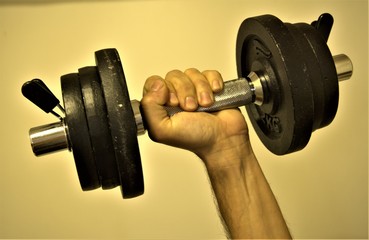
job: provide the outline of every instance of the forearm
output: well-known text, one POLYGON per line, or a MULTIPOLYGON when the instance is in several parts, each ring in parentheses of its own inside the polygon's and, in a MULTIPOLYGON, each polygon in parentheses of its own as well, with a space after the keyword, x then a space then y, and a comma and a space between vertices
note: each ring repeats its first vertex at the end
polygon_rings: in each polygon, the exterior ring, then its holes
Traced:
POLYGON ((221 152, 203 157, 208 171, 209 176, 218 204, 219 210, 232 238, 291 238, 287 227, 277 202, 271 190, 253 153, 250 144, 246 142, 233 148, 227 149, 221 152))

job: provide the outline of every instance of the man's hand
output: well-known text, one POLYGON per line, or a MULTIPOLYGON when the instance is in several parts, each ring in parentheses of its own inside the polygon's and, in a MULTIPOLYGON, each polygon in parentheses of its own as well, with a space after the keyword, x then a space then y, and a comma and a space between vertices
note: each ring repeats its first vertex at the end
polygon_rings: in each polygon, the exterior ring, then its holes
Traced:
POLYGON ((248 143, 248 130, 244 117, 238 109, 225 110, 214 113, 206 113, 194 112, 198 106, 208 107, 214 103, 214 98, 213 93, 221 91, 223 87, 223 80, 220 74, 216 71, 205 71, 201 73, 196 69, 191 68, 183 72, 176 70, 169 72, 164 79, 158 76, 153 76, 147 79, 144 88, 143 98, 141 103, 150 138, 155 141, 192 151, 205 161, 208 158, 212 155, 243 144, 248 143), (178 113, 169 118, 164 106, 179 106, 187 112, 178 113))

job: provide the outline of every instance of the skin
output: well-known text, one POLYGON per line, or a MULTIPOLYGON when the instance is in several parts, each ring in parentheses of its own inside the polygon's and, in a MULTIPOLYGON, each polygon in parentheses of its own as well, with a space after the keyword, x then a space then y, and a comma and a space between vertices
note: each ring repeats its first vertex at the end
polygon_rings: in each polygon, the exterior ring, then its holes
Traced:
POLYGON ((223 79, 218 71, 207 71, 201 72, 196 69, 192 68, 183 72, 178 70, 171 71, 163 78, 159 76, 153 76, 147 79, 144 88, 141 104, 150 137, 154 141, 191 151, 197 155, 205 164, 224 224, 231 238, 291 238, 288 228, 276 200, 252 150, 250 143, 246 121, 238 109, 223 110, 215 113, 205 113, 193 112, 199 106, 209 107, 214 101, 213 93, 221 91, 223 87, 223 79), (179 106, 186 111, 169 117, 164 109, 164 105, 179 106))

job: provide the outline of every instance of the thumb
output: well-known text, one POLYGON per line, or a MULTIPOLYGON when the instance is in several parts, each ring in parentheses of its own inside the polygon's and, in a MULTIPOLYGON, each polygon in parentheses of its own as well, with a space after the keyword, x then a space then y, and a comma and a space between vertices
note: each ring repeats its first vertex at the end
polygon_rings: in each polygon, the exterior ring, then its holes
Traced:
POLYGON ((148 131, 150 138, 155 141, 159 141, 164 138, 169 128, 170 120, 166 111, 163 106, 168 102, 169 98, 169 91, 164 81, 161 77, 157 76, 153 76, 148 78, 145 84, 143 93, 143 97, 141 101, 141 113, 145 122, 145 125, 148 131))

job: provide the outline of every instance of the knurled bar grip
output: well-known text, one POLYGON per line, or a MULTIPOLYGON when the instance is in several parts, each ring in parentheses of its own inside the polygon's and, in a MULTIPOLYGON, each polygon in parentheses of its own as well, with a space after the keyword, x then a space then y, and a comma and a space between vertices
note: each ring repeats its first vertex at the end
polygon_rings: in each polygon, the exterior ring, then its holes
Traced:
MULTIPOLYGON (((208 107, 199 107, 195 112, 214 112, 226 109, 234 108, 242 106, 249 104, 253 102, 253 92, 249 83, 245 78, 240 78, 238 79, 232 80, 224 82, 224 87, 222 91, 214 94, 214 104, 208 107)), ((165 108, 168 114, 168 116, 172 116, 177 113, 185 111, 179 107, 166 106, 165 108)))

